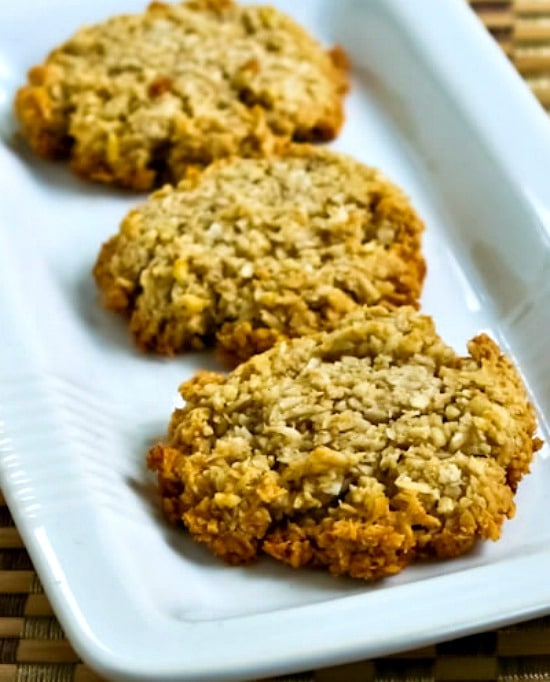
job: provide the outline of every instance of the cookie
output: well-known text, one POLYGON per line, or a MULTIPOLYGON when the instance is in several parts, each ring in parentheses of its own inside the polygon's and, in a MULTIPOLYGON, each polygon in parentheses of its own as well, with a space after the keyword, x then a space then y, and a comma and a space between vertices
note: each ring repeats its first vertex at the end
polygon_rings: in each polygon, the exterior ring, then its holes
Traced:
POLYGON ((541 442, 535 438, 535 414, 516 369, 487 335, 479 335, 468 343, 469 356, 460 357, 438 337, 431 319, 406 306, 393 311, 378 307, 354 311, 337 330, 283 342, 242 364, 227 376, 203 371, 180 388, 186 407, 174 411, 167 440, 150 450, 147 464, 156 472, 165 513, 171 522, 184 523, 193 537, 232 565, 250 562, 263 552, 292 566, 326 567, 332 572, 371 580, 396 573, 415 560, 428 557, 451 558, 467 552, 478 539, 498 539, 503 521, 514 514, 514 493, 541 442))
POLYGON ((328 52, 292 19, 269 6, 240 6, 230 0, 195 0, 177 4, 152 3, 143 14, 117 16, 81 30, 50 54, 44 64, 29 70, 29 82, 17 92, 15 107, 23 133, 36 153, 46 158, 69 158, 74 171, 85 178, 144 191, 161 182, 179 180, 189 166, 203 166, 219 158, 233 155, 260 156, 276 150, 284 141, 323 141, 335 138, 344 120, 342 98, 347 88, 347 67, 344 53, 338 47, 328 52))
POLYGON ((282 339, 336 327, 343 316, 358 306, 384 303, 390 305, 417 304, 426 268, 421 251, 422 223, 402 191, 376 170, 326 148, 296 145, 284 155, 258 159, 233 158, 216 162, 200 173, 192 173, 175 188, 166 186, 126 217, 118 233, 102 247, 94 271, 106 307, 129 314, 131 331, 140 347, 168 354, 202 347, 216 339, 224 355, 236 363, 282 339))

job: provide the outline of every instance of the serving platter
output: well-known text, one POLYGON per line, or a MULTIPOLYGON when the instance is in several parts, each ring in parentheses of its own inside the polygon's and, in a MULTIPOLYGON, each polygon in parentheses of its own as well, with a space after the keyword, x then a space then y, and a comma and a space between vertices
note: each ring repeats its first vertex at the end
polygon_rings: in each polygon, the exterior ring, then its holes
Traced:
MULTIPOLYGON (((519 487, 517 516, 505 525, 501 541, 482 545, 462 559, 414 566, 398 576, 375 584, 336 578, 314 571, 295 571, 266 559, 246 569, 226 567, 161 518, 152 478, 145 470, 144 453, 163 433, 177 398, 177 386, 199 367, 217 367, 207 353, 164 359, 137 351, 123 321, 101 309, 90 271, 102 242, 115 231, 125 212, 145 198, 87 183, 74 178, 65 166, 35 159, 17 137, 10 104, 28 69, 80 25, 121 12, 142 10, 139 0, 102 0, 79 4, 63 0, 23 0, 0 6, 0 171, 4 189, 0 203, 0 483, 8 504, 62 626, 82 659, 111 680, 240 680, 320 667, 404 650, 550 612, 550 474, 547 447, 538 453, 531 473, 519 487)), ((462 0, 405 3, 400 0, 282 0, 272 3, 292 15, 325 42, 343 45, 353 65, 352 89, 346 103, 347 123, 334 147, 380 168, 406 190, 427 225, 423 248, 429 266, 422 308, 434 318, 442 337, 459 352, 478 331, 488 331, 518 363, 539 413, 541 436, 547 438, 550 409, 550 362, 545 344, 550 331, 550 188, 545 180, 550 160, 550 129, 545 114, 462 0)))

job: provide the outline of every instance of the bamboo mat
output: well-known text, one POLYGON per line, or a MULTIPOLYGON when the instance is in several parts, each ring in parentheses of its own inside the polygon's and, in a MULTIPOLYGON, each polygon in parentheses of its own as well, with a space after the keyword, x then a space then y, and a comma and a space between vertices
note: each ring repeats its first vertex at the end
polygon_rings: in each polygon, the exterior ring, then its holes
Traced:
MULTIPOLYGON (((550 682, 550 616, 515 626, 457 640, 405 654, 281 678, 277 682, 440 682, 447 681, 550 682)), ((55 618, 8 510, 0 494, 0 682, 99 682, 103 680, 79 660, 55 618)), ((550 112, 550 0, 470 0, 471 5, 492 35, 515 65, 545 109, 550 112)))
POLYGON ((550 112, 550 0, 471 0, 470 3, 488 29, 504 50, 546 110, 550 112))

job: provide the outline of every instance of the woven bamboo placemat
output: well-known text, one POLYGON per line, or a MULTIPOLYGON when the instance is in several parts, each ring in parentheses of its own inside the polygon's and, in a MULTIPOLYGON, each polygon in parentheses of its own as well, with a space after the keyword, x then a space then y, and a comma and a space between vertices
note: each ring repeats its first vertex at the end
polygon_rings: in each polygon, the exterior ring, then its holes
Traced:
POLYGON ((471 5, 485 25, 515 65, 545 109, 550 111, 550 0, 470 0, 471 5))
MULTIPOLYGON (((550 616, 511 627, 504 628, 395 656, 280 678, 276 682, 438 682, 449 681, 550 682, 550 616)), ((0 492, 0 682, 99 682, 103 679, 81 662, 68 641, 54 615, 0 492)), ((550 0, 470 0, 471 5, 487 28, 514 64, 544 108, 550 112, 550 0)))

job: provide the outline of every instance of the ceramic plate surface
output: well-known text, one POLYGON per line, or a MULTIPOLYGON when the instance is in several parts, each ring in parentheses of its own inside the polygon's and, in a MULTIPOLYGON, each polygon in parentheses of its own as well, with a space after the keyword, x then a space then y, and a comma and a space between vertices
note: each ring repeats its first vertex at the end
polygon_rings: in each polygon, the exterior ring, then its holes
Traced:
MULTIPOLYGON (((20 0, 0 3, 0 461, 1 487, 60 621, 81 657, 111 680, 240 680, 320 667, 403 650, 550 612, 550 465, 544 448, 518 491, 518 515, 505 525, 502 539, 458 560, 411 567, 399 576, 372 585, 305 570, 298 572, 266 559, 247 569, 226 567, 160 518, 152 480, 144 468, 144 453, 163 434, 177 397, 177 386, 199 367, 215 366, 208 354, 165 359, 138 353, 123 320, 101 309, 90 272, 101 243, 118 229, 119 220, 143 198, 74 179, 65 166, 35 159, 15 136, 10 103, 27 70, 79 26, 119 12, 142 10, 141 0, 20 0)), ((347 124, 335 147, 379 167, 407 191, 427 225, 424 245, 429 271, 422 303, 445 340, 464 353, 467 340, 480 331, 490 332, 517 361, 539 411, 542 436, 547 436, 550 411, 550 198, 550 127, 543 111, 462 0, 407 2, 400 0, 283 0, 273 3, 294 16, 327 44, 337 42, 347 50, 353 65, 352 91, 347 101, 347 124)))

